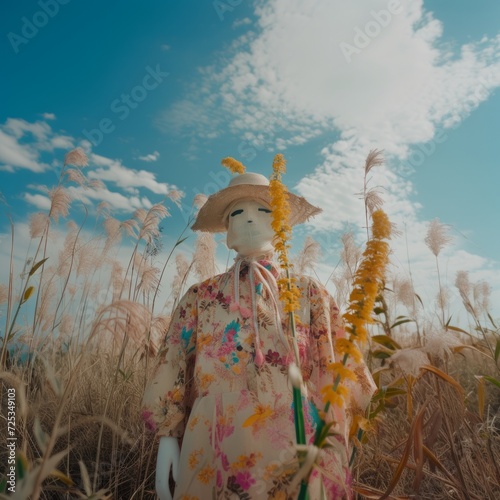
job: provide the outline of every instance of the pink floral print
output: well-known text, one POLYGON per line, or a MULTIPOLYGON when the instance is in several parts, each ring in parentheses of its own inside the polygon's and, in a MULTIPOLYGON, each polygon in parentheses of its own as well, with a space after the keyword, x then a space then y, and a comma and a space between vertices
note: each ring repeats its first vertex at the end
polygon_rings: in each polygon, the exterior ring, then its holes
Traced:
MULTIPOLYGON (((241 265, 239 280, 239 301, 234 298, 234 269, 191 287, 177 307, 164 340, 158 366, 145 391, 142 414, 145 424, 157 436, 172 436, 182 440, 179 473, 174 499, 187 498, 294 499, 298 490, 290 487, 298 468, 296 457, 292 391, 288 376, 288 365, 293 358, 288 340, 290 335, 285 320, 281 325, 287 341, 287 345, 280 339, 275 311, 269 304, 268 287, 249 282, 248 265, 241 265), (256 307, 261 348, 265 361, 259 366, 255 363, 256 335, 252 307, 256 307), (258 300, 252 305, 251 291, 258 300)), ((324 287, 311 278, 302 276, 296 279, 302 294, 299 316, 298 341, 306 392, 304 399, 308 440, 312 441, 319 417, 317 409, 324 408, 320 388, 333 383, 334 375, 326 369, 329 363, 339 360, 335 348, 335 339, 345 336, 338 307, 324 287)), ((335 420, 336 446, 322 450, 318 465, 311 476, 309 485, 310 499, 323 488, 331 499, 351 498, 351 478, 348 465, 350 455, 349 430, 353 415, 363 413, 376 387, 364 363, 352 367, 359 379, 350 384, 350 402, 345 410, 331 412, 326 418, 335 420)), ((274 276, 278 276, 277 268, 266 262, 274 276)))

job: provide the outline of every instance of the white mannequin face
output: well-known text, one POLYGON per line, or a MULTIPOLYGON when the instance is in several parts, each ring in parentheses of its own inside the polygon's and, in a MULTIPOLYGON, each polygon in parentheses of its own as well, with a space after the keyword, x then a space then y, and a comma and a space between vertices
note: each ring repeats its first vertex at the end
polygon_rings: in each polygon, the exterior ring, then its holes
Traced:
POLYGON ((272 252, 274 248, 272 242, 275 235, 271 225, 272 218, 270 209, 266 206, 255 200, 245 200, 236 203, 230 210, 229 215, 227 237, 227 243, 228 247, 235 250, 242 256, 249 256, 272 252))

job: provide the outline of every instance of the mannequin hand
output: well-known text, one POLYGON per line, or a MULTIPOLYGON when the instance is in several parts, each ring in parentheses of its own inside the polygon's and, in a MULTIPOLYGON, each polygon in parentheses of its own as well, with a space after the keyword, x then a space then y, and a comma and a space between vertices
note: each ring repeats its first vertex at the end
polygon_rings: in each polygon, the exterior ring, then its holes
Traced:
POLYGON ((172 470, 173 480, 177 481, 180 451, 177 439, 172 437, 161 436, 160 440, 157 459, 155 487, 158 497, 162 500, 172 500, 169 487, 169 480, 170 470, 172 470))

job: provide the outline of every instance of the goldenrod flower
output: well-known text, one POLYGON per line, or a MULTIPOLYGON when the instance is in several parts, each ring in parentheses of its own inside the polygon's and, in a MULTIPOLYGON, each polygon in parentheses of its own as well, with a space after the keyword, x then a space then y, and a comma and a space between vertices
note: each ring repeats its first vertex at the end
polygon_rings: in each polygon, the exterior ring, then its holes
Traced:
POLYGON ((374 240, 390 239, 392 229, 391 224, 387 216, 383 210, 377 210, 372 213, 372 222, 373 220, 372 229, 372 236, 374 240))
POLYGON ((281 174, 286 173, 286 161, 282 154, 276 154, 273 163, 273 173, 271 177, 269 189, 271 198, 270 203, 272 211, 272 227, 276 235, 276 240, 274 246, 280 264, 283 269, 287 271, 286 277, 278 280, 278 285, 280 292, 280 299, 284 305, 284 312, 292 314, 299 308, 300 291, 295 283, 295 279, 290 276, 290 263, 288 257, 289 242, 291 235, 291 227, 289 223, 289 217, 291 212, 288 201, 288 192, 287 187, 281 182, 281 174))
POLYGON ((324 402, 334 406, 342 407, 344 403, 345 399, 349 393, 349 389, 342 385, 338 385, 335 389, 333 385, 329 385, 322 388, 321 393, 323 394, 323 398, 324 402))
POLYGON ((350 379, 356 382, 357 378, 355 373, 346 367, 343 363, 339 362, 331 363, 327 366, 328 370, 332 372, 336 375, 341 377, 341 379, 350 379))
MULTIPOLYGON (((270 179, 269 191, 270 195, 270 204, 272 212, 272 227, 276 235, 274 245, 278 260, 286 275, 277 282, 284 311, 289 316, 295 363, 300 372, 299 351, 296 336, 296 321, 294 312, 300 308, 299 301, 301 294, 290 271, 291 267, 288 257, 289 242, 291 235, 291 228, 289 220, 291 211, 288 199, 288 191, 286 187, 281 181, 281 175, 286 172, 286 162, 282 154, 276 154, 273 163, 273 173, 270 179)), ((306 441, 304 412, 303 412, 301 391, 300 387, 293 386, 294 419, 296 434, 297 444, 304 445, 306 441)), ((299 456, 299 463, 303 460, 303 456, 299 456)))
MULTIPOLYGON (((349 301, 349 306, 343 317, 348 325, 346 329, 350 336, 351 341, 355 339, 362 344, 367 338, 366 324, 373 322, 372 313, 376 298, 385 276, 385 270, 388 260, 389 246, 385 239, 389 239, 391 234, 391 224, 386 214, 380 209, 373 212, 372 217, 372 238, 367 244, 364 252, 362 261, 355 275, 353 286, 349 301)), ((336 347, 340 352, 342 347, 336 347)))
POLYGON ((222 165, 229 169, 232 173, 244 174, 246 169, 244 165, 242 163, 231 157, 227 157, 221 160, 222 165))
POLYGON ((286 161, 283 154, 276 154, 273 161, 273 171, 276 173, 286 173, 286 161))
POLYGON ((346 389, 342 384, 345 379, 356 380, 356 375, 345 366, 349 357, 356 363, 362 362, 362 355, 355 342, 362 343, 366 341, 368 334, 366 325, 373 322, 372 314, 376 298, 384 280, 386 265, 388 261, 389 245, 384 240, 390 238, 391 230, 391 224, 386 214, 381 210, 375 210, 372 215, 372 239, 367 242, 366 248, 363 254, 363 258, 356 272, 347 310, 343 316, 349 338, 340 338, 335 341, 335 349, 343 361, 330 364, 328 368, 335 374, 334 384, 322 389, 327 408, 330 405, 341 406, 345 403, 342 395, 346 389))

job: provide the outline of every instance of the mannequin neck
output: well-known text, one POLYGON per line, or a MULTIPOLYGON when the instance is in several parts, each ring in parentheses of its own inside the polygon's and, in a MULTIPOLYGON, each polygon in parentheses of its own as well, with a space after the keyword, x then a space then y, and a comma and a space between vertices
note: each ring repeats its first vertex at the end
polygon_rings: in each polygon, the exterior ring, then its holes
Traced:
POLYGON ((272 261, 274 256, 274 251, 268 251, 256 250, 255 252, 249 253, 245 252, 245 254, 237 253, 235 260, 258 261, 263 260, 267 260, 272 261))

